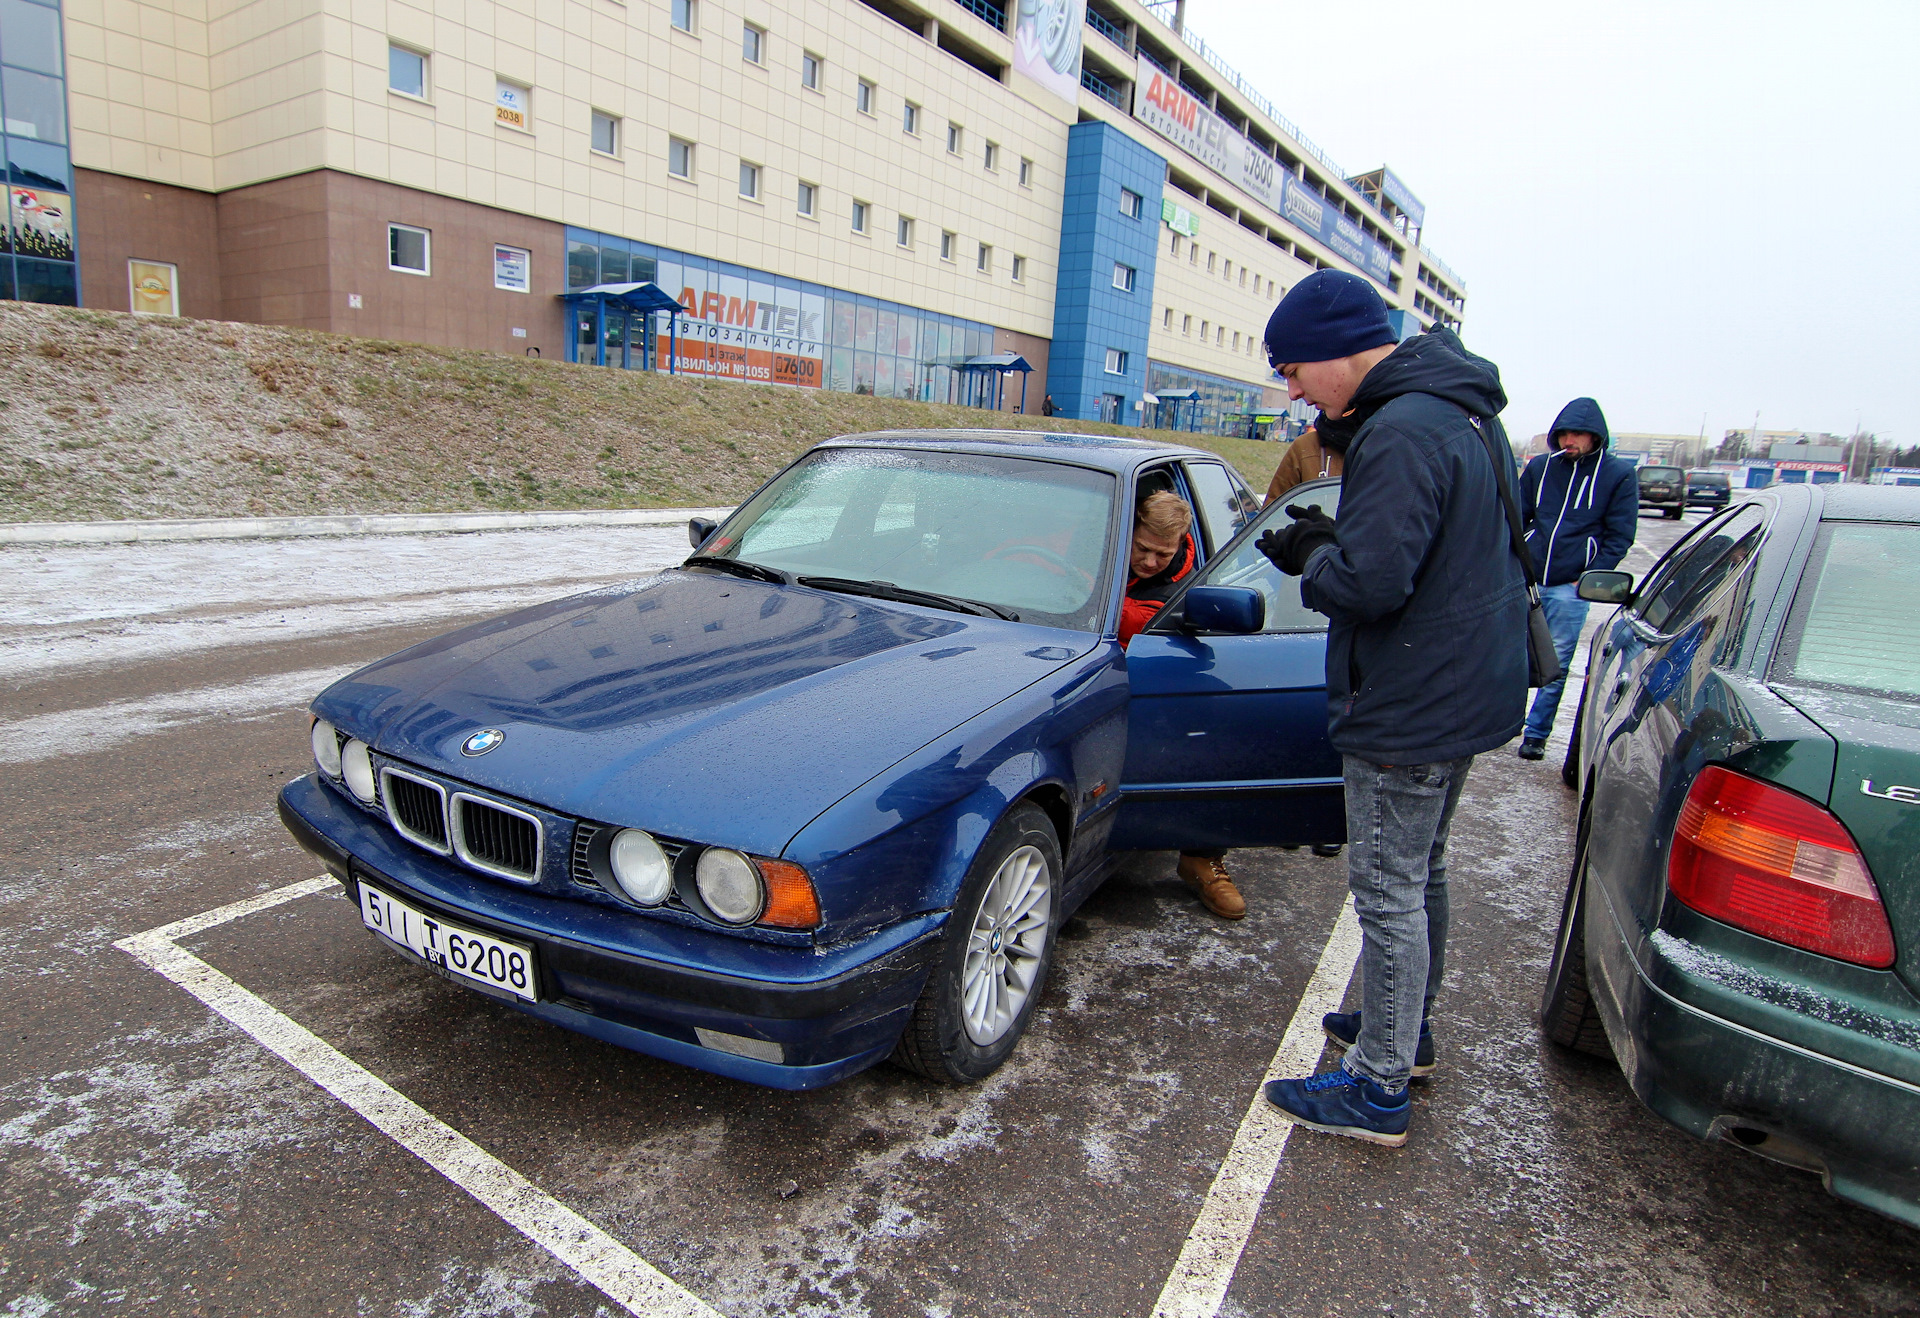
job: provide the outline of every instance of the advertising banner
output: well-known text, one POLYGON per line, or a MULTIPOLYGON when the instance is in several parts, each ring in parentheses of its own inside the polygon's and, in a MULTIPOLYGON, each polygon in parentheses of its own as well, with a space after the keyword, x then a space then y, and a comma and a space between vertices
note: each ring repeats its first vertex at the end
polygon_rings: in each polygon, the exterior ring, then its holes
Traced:
POLYGON ((528 128, 528 89, 504 80, 498 80, 496 86, 496 122, 509 127, 524 130, 528 128))
MULTIPOLYGON (((686 311, 679 328, 678 371, 733 379, 819 388, 825 384, 824 297, 729 275, 710 276, 690 272, 678 298, 686 311)), ((659 342, 663 354, 668 346, 664 335, 659 342)))
POLYGON ((1198 219, 1190 210, 1177 205, 1169 199, 1163 198, 1162 205, 1162 219, 1169 229, 1190 238, 1196 237, 1199 231, 1198 219))
POLYGON ((10 249, 19 256, 74 261, 72 198, 65 192, 16 185, 10 187, 10 249))
POLYGON ((1135 111, 1135 117, 1204 164, 1225 176, 1232 177, 1234 161, 1231 157, 1229 139, 1238 140, 1239 135, 1196 98, 1179 86, 1176 81, 1143 59, 1137 62, 1138 76, 1135 111))
POLYGON ((1081 31, 1085 21, 1085 0, 1019 0, 1013 36, 1015 69, 1051 90, 1069 104, 1077 107, 1080 87, 1081 31))
POLYGON ((1136 119, 1266 205, 1269 209, 1323 243, 1381 284, 1390 286, 1392 256, 1386 246, 1369 236, 1359 224, 1271 157, 1252 145, 1233 127, 1155 66, 1143 59, 1136 62, 1136 119))
POLYGON ((130 308, 135 314, 178 316, 177 268, 171 263, 129 260, 130 308))
POLYGON ((530 251, 500 244, 495 244, 494 249, 494 276, 496 289, 525 293, 530 291, 530 251))
POLYGON ((1422 228, 1424 219, 1424 205, 1390 169, 1383 168, 1381 194, 1406 216, 1409 223, 1413 228, 1422 228))

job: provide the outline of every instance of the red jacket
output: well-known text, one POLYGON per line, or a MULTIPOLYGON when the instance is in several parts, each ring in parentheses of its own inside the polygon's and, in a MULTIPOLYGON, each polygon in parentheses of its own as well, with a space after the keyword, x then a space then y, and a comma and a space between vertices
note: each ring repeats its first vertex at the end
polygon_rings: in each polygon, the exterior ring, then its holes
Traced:
POLYGON ((1129 580, 1121 614, 1118 638, 1123 646, 1150 623, 1176 588, 1196 568, 1197 554, 1192 535, 1184 535, 1179 550, 1167 566, 1153 576, 1144 578, 1134 577, 1129 580))

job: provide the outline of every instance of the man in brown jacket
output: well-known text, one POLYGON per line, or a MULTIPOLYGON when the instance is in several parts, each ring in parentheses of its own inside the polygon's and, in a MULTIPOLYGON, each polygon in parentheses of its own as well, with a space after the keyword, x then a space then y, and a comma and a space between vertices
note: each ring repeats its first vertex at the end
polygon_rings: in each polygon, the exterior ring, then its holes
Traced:
POLYGON ((1322 445, 1317 428, 1309 428, 1294 441, 1280 460, 1267 491, 1265 505, 1271 505, 1292 488, 1306 481, 1328 477, 1339 477, 1343 472, 1344 458, 1342 453, 1322 445))

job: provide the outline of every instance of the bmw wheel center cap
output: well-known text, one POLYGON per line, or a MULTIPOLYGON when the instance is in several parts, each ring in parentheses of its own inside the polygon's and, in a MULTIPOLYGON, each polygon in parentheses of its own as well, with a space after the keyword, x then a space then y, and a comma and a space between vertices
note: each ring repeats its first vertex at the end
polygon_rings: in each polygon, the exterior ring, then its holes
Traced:
POLYGON ((504 740, 505 733, 501 730, 489 728, 477 731, 468 736, 461 745, 462 754, 469 757, 474 757, 486 754, 499 746, 504 740))

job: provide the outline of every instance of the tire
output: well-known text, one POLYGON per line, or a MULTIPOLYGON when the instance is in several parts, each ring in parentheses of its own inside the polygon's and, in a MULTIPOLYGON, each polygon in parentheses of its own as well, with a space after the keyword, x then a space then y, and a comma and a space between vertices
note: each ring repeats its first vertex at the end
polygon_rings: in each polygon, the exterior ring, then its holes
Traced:
POLYGON ((1063 872, 1059 845, 1047 814, 1025 801, 1012 809, 989 835, 973 863, 949 919, 941 953, 891 1057, 895 1064, 941 1084, 964 1085, 983 1080, 1005 1062, 1025 1031, 1043 991, 1056 940, 1063 872))
POLYGON ((1685 509, 1676 508, 1667 510, 1665 514, 1666 518, 1670 520, 1680 520, 1685 509))
POLYGON ((1570 790, 1579 790, 1579 760, 1587 692, 1584 680, 1580 699, 1574 711, 1568 750, 1561 769, 1561 775, 1564 785, 1570 790))
POLYGON ((1582 836, 1565 899, 1554 952, 1543 993, 1540 1016, 1544 1034, 1555 1045, 1606 1060, 1615 1059, 1592 996, 1587 970, 1584 934, 1585 881, 1587 868, 1584 819, 1582 836))

